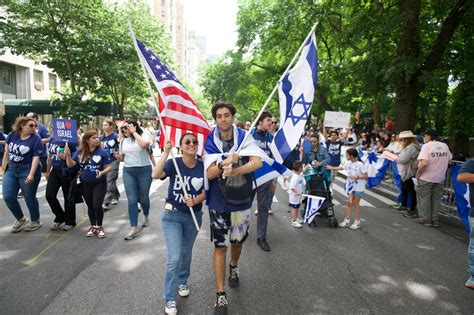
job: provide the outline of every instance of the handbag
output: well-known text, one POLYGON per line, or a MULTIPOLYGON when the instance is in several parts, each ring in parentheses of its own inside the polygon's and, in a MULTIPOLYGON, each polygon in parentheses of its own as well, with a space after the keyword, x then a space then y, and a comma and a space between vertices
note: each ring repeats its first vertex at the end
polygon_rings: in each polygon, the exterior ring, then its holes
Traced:
MULTIPOLYGON (((228 203, 233 204, 241 204, 245 203, 252 202, 253 198, 253 184, 254 180, 252 175, 250 174, 241 174, 231 177, 227 177, 225 178, 221 176, 218 179, 218 185, 221 192, 224 198, 228 203)), ((242 159, 239 159, 238 162, 233 164, 233 168, 239 167, 243 165, 242 159)))
POLYGON ((81 182, 77 180, 79 175, 77 175, 71 182, 69 189, 67 199, 68 197, 68 202, 74 202, 74 204, 75 204, 83 203, 83 193, 82 182, 81 182))

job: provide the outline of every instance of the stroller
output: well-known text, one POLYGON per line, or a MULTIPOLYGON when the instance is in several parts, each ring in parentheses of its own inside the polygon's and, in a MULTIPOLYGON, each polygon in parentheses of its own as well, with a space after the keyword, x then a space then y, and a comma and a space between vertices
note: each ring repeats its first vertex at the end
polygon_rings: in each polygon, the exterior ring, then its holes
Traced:
MULTIPOLYGON (((338 222, 335 216, 334 211, 332 200, 332 196, 329 187, 329 181, 327 177, 324 173, 319 173, 310 175, 307 181, 307 191, 309 195, 312 195, 326 198, 318 212, 319 212, 319 218, 328 218, 328 224, 330 228, 338 228, 338 222)), ((306 209, 306 205, 301 211, 304 218, 306 209)), ((316 226, 316 218, 312 221, 311 225, 316 226)))

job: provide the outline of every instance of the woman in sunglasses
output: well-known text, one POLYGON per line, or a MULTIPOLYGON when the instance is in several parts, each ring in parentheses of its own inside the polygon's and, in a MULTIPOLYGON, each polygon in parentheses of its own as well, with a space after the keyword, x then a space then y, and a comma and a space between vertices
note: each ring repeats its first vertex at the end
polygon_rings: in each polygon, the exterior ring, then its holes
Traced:
POLYGON ((36 133, 37 122, 32 118, 28 117, 18 117, 14 125, 14 130, 7 136, 6 141, 5 151, 2 164, 4 171, 3 186, 3 198, 7 206, 17 220, 12 227, 11 231, 14 233, 20 232, 23 228, 27 231, 34 231, 43 225, 40 220, 39 205, 36 195, 41 176, 41 168, 39 160, 43 150, 43 145, 40 137, 36 133), (24 194, 24 198, 29 211, 32 223, 28 224, 28 219, 24 216, 17 197, 20 187, 24 194))
POLYGON ((176 290, 182 298, 189 295, 188 281, 192 256, 192 249, 197 233, 189 208, 192 207, 199 225, 202 223, 202 203, 205 199, 204 184, 204 166, 202 161, 196 158, 198 147, 198 142, 195 135, 191 133, 185 133, 180 140, 180 146, 183 156, 175 159, 188 194, 184 196, 181 184, 172 160, 167 158, 172 147, 170 141, 166 144, 164 152, 153 171, 153 178, 163 180, 168 176, 170 180, 162 221, 162 227, 168 250, 168 258, 164 281, 165 314, 173 314, 177 313, 176 304, 176 290))
POLYGON ((136 121, 132 120, 126 120, 121 127, 123 138, 119 146, 119 152, 115 152, 116 158, 124 162, 123 173, 123 180, 128 201, 128 206, 129 218, 131 226, 131 231, 125 236, 125 240, 131 240, 138 235, 138 203, 140 203, 145 217, 142 227, 147 227, 149 224, 149 214, 150 204, 149 193, 152 180, 151 174, 152 169, 149 151, 150 143, 150 139, 143 131, 136 121))

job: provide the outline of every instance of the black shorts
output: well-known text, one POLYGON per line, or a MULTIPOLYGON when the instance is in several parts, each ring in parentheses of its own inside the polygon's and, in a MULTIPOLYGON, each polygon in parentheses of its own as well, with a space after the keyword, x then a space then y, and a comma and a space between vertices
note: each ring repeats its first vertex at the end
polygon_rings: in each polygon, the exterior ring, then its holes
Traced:
POLYGON ((210 216, 211 234, 211 240, 216 248, 228 247, 230 242, 240 244, 244 243, 248 236, 249 225, 250 221, 250 209, 240 211, 228 212, 219 212, 210 209, 209 212, 210 216))
POLYGON ((289 207, 292 208, 294 208, 299 209, 301 205, 301 203, 299 204, 293 204, 289 203, 289 207))
POLYGON ((40 157, 41 168, 41 172, 44 173, 48 172, 47 171, 47 157, 40 157))

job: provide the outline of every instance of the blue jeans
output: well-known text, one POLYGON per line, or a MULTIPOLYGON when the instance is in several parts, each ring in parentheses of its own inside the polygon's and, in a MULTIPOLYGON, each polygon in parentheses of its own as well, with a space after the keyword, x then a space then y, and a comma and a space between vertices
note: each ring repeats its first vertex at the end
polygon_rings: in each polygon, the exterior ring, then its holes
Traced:
POLYGON ((470 225, 471 229, 470 236, 470 241, 468 249, 468 270, 473 278, 474 276, 474 217, 471 216, 470 219, 470 225))
MULTIPOLYGON (((195 239, 198 233, 195 226, 191 214, 179 212, 175 210, 165 210, 162 217, 162 229, 166 241, 168 252, 168 257, 166 270, 164 280, 164 301, 176 301, 176 292, 179 285, 186 285, 190 274, 190 269, 192 257, 192 251, 195 239)), ((201 226, 202 220, 202 211, 195 213, 199 226, 201 226)))
POLYGON ((20 205, 18 201, 18 194, 20 187, 24 194, 24 198, 27 206, 30 213, 31 221, 38 221, 40 217, 38 200, 36 195, 41 176, 41 166, 38 165, 32 184, 25 184, 24 182, 31 169, 31 165, 22 165, 24 164, 16 165, 9 161, 7 170, 4 175, 2 187, 3 189, 3 198, 7 206, 18 221, 24 216, 20 205))
POLYGON ((130 223, 132 227, 137 227, 138 223, 138 201, 143 209, 144 215, 148 217, 150 206, 149 193, 152 180, 151 174, 152 170, 152 166, 147 166, 143 167, 123 167, 123 180, 128 201, 128 208, 130 223))

